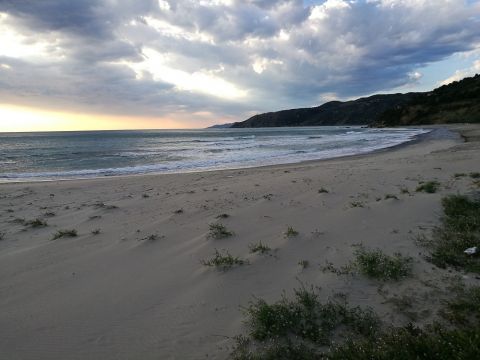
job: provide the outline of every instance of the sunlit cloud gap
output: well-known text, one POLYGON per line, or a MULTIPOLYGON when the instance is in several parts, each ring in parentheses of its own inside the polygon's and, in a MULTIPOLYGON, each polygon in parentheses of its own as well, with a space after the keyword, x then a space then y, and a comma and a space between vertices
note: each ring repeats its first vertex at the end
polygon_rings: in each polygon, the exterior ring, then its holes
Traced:
MULTIPOLYGON (((167 65, 168 59, 168 55, 164 55, 153 49, 149 48, 145 48, 142 52, 144 59, 142 62, 135 63, 131 62, 123 62, 135 71, 138 80, 144 79, 145 73, 150 74, 154 80, 166 82, 174 85, 178 91, 187 91, 204 93, 213 96, 232 100, 247 97, 247 91, 239 89, 237 86, 213 74, 216 71, 199 71, 191 73, 177 69, 167 65)), ((221 67, 218 72, 222 71, 221 67)))
POLYGON ((53 131, 100 130, 131 129, 154 129, 158 128, 171 129, 176 129, 185 128, 185 125, 181 122, 165 118, 153 118, 110 116, 98 114, 80 114, 63 112, 40 110, 25 107, 5 105, 0 104, 1 132, 53 131))

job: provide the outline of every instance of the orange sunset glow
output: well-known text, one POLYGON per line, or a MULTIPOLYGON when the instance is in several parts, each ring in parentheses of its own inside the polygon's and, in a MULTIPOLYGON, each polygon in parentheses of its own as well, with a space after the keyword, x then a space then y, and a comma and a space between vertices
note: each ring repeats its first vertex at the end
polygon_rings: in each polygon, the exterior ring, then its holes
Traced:
POLYGON ((34 108, 8 105, 0 105, 1 132, 18 132, 41 131, 71 131, 94 130, 138 129, 151 129, 160 127, 166 129, 181 129, 186 127, 184 123, 166 118, 152 118, 128 116, 120 116, 97 114, 81 114, 65 112, 44 110, 39 110, 34 108))

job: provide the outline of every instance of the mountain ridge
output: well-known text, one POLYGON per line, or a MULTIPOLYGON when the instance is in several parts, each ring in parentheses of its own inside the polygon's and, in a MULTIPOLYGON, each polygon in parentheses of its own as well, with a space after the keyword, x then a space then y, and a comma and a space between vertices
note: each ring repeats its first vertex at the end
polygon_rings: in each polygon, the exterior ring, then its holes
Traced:
POLYGON ((231 128, 270 127, 306 126, 343 125, 365 125, 382 127, 387 126, 410 125, 462 122, 480 122, 480 75, 476 75, 427 92, 417 92, 390 94, 379 94, 348 101, 331 101, 316 107, 291 109, 254 115, 245 121, 233 123, 231 128))

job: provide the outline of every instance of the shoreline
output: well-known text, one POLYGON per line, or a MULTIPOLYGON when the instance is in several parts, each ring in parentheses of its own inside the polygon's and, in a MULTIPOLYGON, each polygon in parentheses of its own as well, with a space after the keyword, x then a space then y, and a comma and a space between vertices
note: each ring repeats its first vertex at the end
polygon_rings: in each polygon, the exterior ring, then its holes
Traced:
MULTIPOLYGON (((108 175, 89 177, 84 177, 49 179, 33 179, 29 178, 23 181, 18 179, 12 180, 4 180, 0 179, 0 186, 7 184, 28 184, 73 181, 89 181, 93 180, 125 178, 135 177, 154 176, 171 175, 194 174, 208 173, 212 172, 231 171, 266 168, 284 166, 307 164, 333 160, 353 158, 372 155, 383 152, 394 151, 405 146, 410 146, 422 141, 427 140, 431 137, 432 133, 442 129, 453 133, 456 131, 449 129, 448 125, 419 126, 405 127, 415 129, 431 129, 427 133, 415 135, 413 139, 394 145, 361 153, 348 155, 341 155, 333 157, 292 162, 288 162, 275 164, 257 165, 219 169, 207 169, 186 171, 174 172, 157 172, 130 174, 108 175)), ((461 138, 460 133, 457 132, 461 138)))
POLYGON ((444 301, 451 296, 450 286, 463 282, 468 285, 480 285, 480 279, 473 274, 438 268, 426 261, 427 251, 416 244, 415 237, 430 234, 442 214, 441 199, 447 195, 479 192, 478 180, 468 175, 480 171, 479 125, 455 125, 450 128, 473 139, 465 143, 460 138, 421 138, 393 149, 340 158, 244 169, 175 174, 147 175, 63 181, 0 184, 0 310, 0 349, 8 359, 37 360, 87 359, 112 360, 173 358, 190 359, 225 359, 231 351, 234 336, 247 333, 241 308, 257 297, 273 303, 304 285, 321 288, 319 299, 324 302, 340 292, 352 306, 371 307, 388 325, 401 326, 412 322, 419 327, 435 320, 444 301), (413 276, 397 282, 379 282, 358 274, 344 275, 322 270, 330 263, 338 269, 350 262, 359 243, 370 249, 380 249, 387 254, 401 253, 412 258, 413 276), (203 264, 215 254, 215 249, 246 261, 224 272, 203 264), (417 192, 418 184, 436 180, 440 185, 435 193, 417 192), (217 239, 212 235, 211 224, 221 224, 233 235, 217 239), (271 249, 265 254, 253 253, 250 248, 260 242, 271 249), (413 306, 403 310, 395 305, 406 296, 413 306), (298 233, 294 236, 285 236, 290 227, 298 233))

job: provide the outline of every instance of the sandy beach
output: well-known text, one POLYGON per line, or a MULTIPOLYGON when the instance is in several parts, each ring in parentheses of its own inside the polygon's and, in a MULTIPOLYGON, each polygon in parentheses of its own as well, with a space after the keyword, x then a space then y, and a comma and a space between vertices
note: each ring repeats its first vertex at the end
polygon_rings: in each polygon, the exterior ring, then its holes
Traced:
POLYGON ((232 337, 245 332, 241 308, 256 296, 273 302, 303 283, 321 288, 320 294, 326 298, 341 291, 352 305, 371 306, 386 322, 398 325, 406 324, 413 319, 397 309, 391 300, 406 294, 414 299, 415 323, 422 325, 434 319, 443 299, 449 296, 447 288, 459 275, 466 283, 480 285, 480 279, 474 275, 435 267, 424 259, 426 251, 415 243, 415 236, 428 233, 439 221, 441 214, 441 198, 448 194, 468 194, 478 189, 478 184, 468 176, 458 177, 453 175, 480 171, 480 125, 457 125, 439 129, 410 144, 370 154, 322 161, 257 168, 182 174, 153 175, 35 183, 0 184, 0 357, 6 359, 225 359, 231 350, 232 337), (340 268, 353 258, 354 245, 360 243, 369 248, 379 248, 389 255, 398 252, 413 257, 413 276, 396 283, 374 281, 359 274, 341 275, 322 270, 328 262, 340 268), (225 271, 206 266, 202 262, 212 257, 216 249, 226 251, 248 262, 225 271), (210 236, 209 224, 223 224, 233 235, 219 240, 210 236), (414 191, 421 181, 440 182, 439 190, 432 194, 414 191), (251 253, 249 246, 260 242, 272 249, 267 254, 251 253), (56 233, 76 229, 77 237, 63 236, 53 240, 56 233), (298 232, 297 236, 285 237, 288 226, 298 232))

